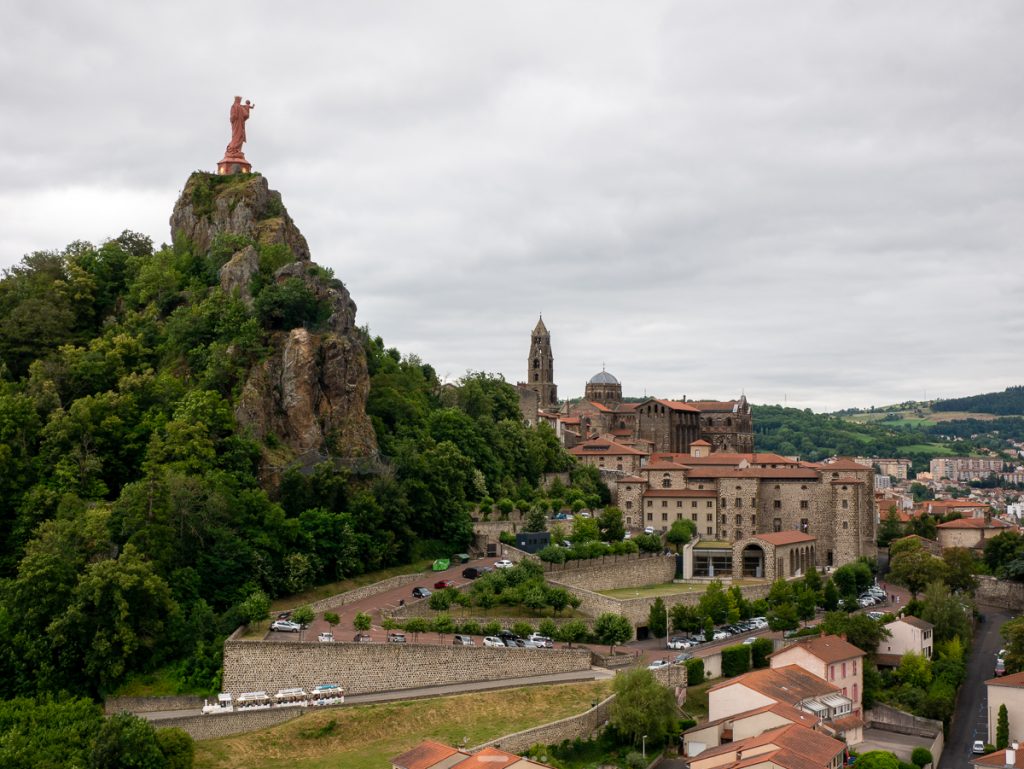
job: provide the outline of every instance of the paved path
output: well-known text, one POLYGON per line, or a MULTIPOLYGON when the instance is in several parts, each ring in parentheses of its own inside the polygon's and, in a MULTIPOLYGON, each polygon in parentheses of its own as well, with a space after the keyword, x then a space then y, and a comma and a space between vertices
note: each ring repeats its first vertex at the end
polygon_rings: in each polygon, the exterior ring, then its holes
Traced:
MULTIPOLYGON (((604 668, 592 667, 591 670, 506 679, 410 689, 346 696, 346 705, 370 704, 378 702, 399 701, 472 692, 577 682, 607 679, 614 677, 614 673, 604 668)), ((201 710, 195 709, 139 713, 140 716, 152 721, 158 721, 164 719, 201 715, 201 710)))
POLYGON ((975 739, 987 742, 987 694, 984 682, 994 676, 995 656, 1002 644, 1002 639, 998 629, 1012 616, 1004 609, 987 606, 979 606, 979 611, 985 615, 986 622, 977 623, 971 653, 967 661, 967 671, 965 681, 961 686, 947 741, 939 763, 939 769, 962 769, 972 759, 972 744, 975 739))

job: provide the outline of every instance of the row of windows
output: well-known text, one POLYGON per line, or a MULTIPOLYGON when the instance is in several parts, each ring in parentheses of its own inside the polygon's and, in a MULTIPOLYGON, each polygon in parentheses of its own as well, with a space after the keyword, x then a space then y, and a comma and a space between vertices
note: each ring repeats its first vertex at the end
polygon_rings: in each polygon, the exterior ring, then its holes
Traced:
MULTIPOLYGON (((706 503, 706 508, 714 508, 714 503, 709 499, 706 503)), ((648 499, 646 505, 648 508, 653 507, 653 500, 648 499)), ((668 500, 661 500, 661 507, 668 507, 668 500)), ((691 502, 691 508, 697 508, 699 503, 695 500, 691 502)), ((676 500, 676 507, 680 508, 684 505, 681 500, 676 500)))
MULTIPOLYGON (((661 513, 661 521, 668 521, 668 513, 661 513)), ((711 522, 714 520, 712 514, 706 514, 706 522, 711 522)), ((653 521, 653 513, 647 512, 647 521, 653 521)), ((677 512, 675 520, 683 520, 683 514, 677 512)), ((695 522, 698 520, 698 514, 694 513, 691 516, 691 520, 695 522)))

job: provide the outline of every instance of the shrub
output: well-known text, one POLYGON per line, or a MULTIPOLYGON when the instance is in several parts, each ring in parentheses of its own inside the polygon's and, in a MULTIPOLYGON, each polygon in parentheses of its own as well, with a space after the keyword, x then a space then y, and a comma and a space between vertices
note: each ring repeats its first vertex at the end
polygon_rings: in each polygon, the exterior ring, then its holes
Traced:
POLYGON ((632 751, 626 755, 625 760, 628 769, 646 769, 648 762, 640 752, 632 751))
POLYGON ((546 562, 555 563, 559 564, 564 563, 567 558, 567 553, 565 549, 554 545, 550 545, 537 552, 537 557, 546 562))
POLYGON ((705 672, 703 659, 695 658, 686 661, 685 664, 687 672, 687 680, 688 686, 695 686, 703 683, 705 679, 705 672))
POLYGON ((764 668, 769 666, 768 655, 772 653, 774 645, 771 639, 765 638, 758 638, 751 645, 752 664, 754 668, 764 668))
POLYGON ((526 637, 534 632, 534 627, 529 623, 524 621, 520 621, 513 624, 511 629, 513 633, 521 637, 526 637))
POLYGON ((476 622, 471 620, 461 624, 459 628, 460 633, 468 635, 482 635, 482 631, 480 625, 476 622))
POLYGON ((911 757, 911 763, 920 769, 922 769, 925 765, 933 763, 933 757, 931 753, 927 748, 919 746, 913 749, 911 757))
POLYGON ((514 546, 516 545, 515 537, 509 532, 502 531, 499 535, 499 541, 504 544, 514 546))
POLYGON ((726 678, 730 678, 744 674, 750 670, 751 662, 751 651, 748 645, 739 644, 722 649, 722 675, 726 678))
POLYGON ((452 601, 452 597, 447 589, 432 593, 429 598, 429 607, 436 611, 445 611, 450 608, 452 601))
POLYGON ((502 628, 500 623, 496 621, 492 621, 485 624, 482 629, 483 634, 491 636, 497 635, 501 630, 502 628))

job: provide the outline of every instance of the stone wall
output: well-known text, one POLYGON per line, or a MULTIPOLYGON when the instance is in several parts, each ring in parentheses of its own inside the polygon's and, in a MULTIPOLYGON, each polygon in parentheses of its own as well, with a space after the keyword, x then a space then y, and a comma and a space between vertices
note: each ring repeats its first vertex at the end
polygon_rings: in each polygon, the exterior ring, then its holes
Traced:
POLYGON ((412 574, 400 575, 388 579, 338 594, 314 603, 310 606, 314 612, 319 613, 337 608, 390 590, 394 588, 405 586, 424 579, 423 573, 416 573, 412 574))
MULTIPOLYGON (((867 726, 885 731, 914 736, 921 738, 921 746, 927 748, 937 762, 944 749, 944 734, 942 721, 921 718, 877 702, 872 709, 865 711, 865 721, 867 726)), ((935 764, 925 764, 924 769, 931 769, 935 764)))
POLYGON ((612 695, 583 713, 523 731, 506 735, 471 748, 473 753, 488 747, 494 747, 513 753, 525 751, 535 744, 551 745, 560 743, 564 740, 587 739, 608 722, 609 705, 614 701, 615 695, 612 695))
POLYGON ((993 605, 1009 609, 1016 612, 1024 611, 1024 583, 1001 580, 987 576, 979 576, 978 581, 978 587, 975 598, 977 603, 993 605))
POLYGON ((203 697, 189 696, 168 696, 164 697, 111 697, 106 699, 104 703, 104 712, 108 715, 124 712, 139 713, 180 710, 195 710, 203 707, 204 701, 203 697))
POLYGON ((245 712, 228 713, 216 715, 203 715, 164 719, 152 722, 157 729, 166 728, 179 728, 185 731, 195 740, 210 740, 271 727, 291 720, 306 712, 307 708, 275 708, 245 712))
POLYGON ((560 673, 590 670, 590 652, 586 649, 520 649, 413 644, 391 644, 319 643, 226 641, 224 647, 223 690, 236 695, 246 691, 264 690, 272 693, 281 688, 301 686, 307 689, 321 683, 334 682, 341 684, 349 695, 560 673))
POLYGON ((605 556, 593 559, 568 561, 564 564, 545 564, 545 576, 549 581, 593 591, 645 586, 671 582, 675 574, 675 557, 659 554, 643 554, 637 553, 615 556, 605 556))

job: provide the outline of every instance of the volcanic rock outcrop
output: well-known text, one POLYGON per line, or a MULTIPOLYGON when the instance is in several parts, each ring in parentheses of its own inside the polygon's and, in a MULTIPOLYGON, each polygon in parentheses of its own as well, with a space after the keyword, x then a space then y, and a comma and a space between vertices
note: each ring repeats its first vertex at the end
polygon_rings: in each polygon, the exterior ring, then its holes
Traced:
MULTIPOLYGON (((283 469, 296 464, 307 466, 326 459, 363 460, 376 458, 377 446, 372 424, 365 411, 370 381, 361 335, 355 324, 356 307, 343 283, 311 261, 306 241, 285 209, 278 193, 269 189, 266 180, 256 173, 224 177, 194 172, 174 208, 170 223, 176 244, 207 255, 221 233, 244 237, 246 243, 219 268, 220 288, 251 304, 255 294, 271 281, 280 284, 296 278, 325 310, 323 322, 278 330, 269 336, 271 355, 250 369, 235 408, 235 419, 264 445, 262 478, 273 485, 283 469), (287 246, 285 264, 261 275, 261 254, 277 244, 287 246)), ((274 249, 275 265, 281 262, 283 249, 274 249)))

